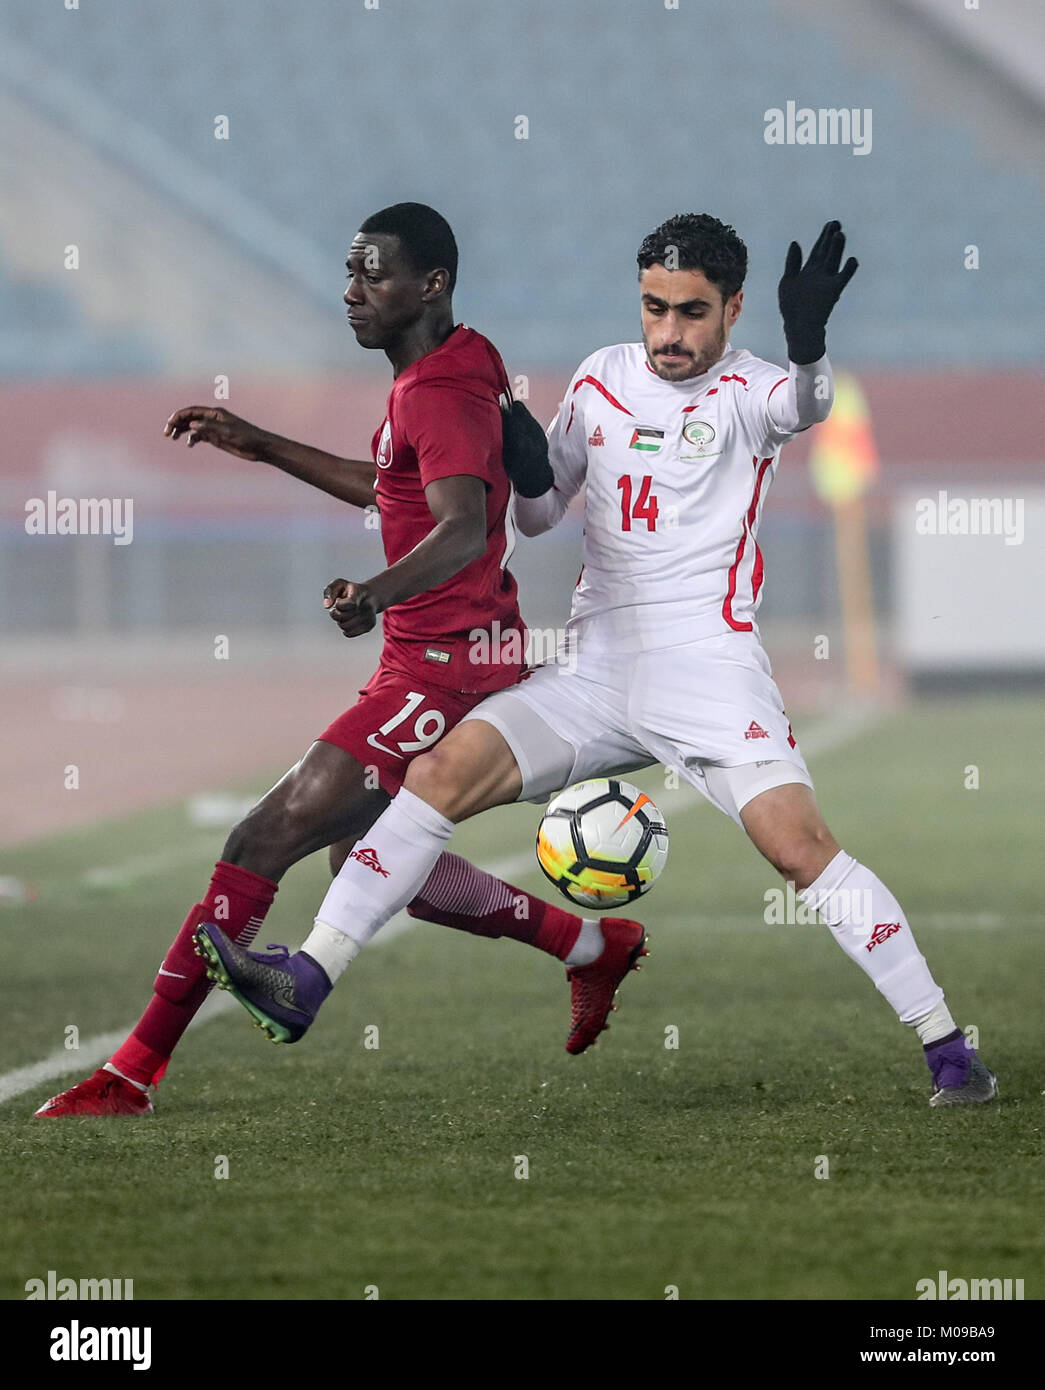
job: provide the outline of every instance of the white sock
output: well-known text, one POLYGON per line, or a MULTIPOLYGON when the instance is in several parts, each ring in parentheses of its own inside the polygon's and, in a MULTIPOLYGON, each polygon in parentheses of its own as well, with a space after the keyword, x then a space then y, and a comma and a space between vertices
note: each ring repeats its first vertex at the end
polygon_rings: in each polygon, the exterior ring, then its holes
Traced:
POLYGON ((582 919, 581 929, 576 941, 564 962, 567 967, 581 967, 594 963, 602 953, 605 943, 599 920, 582 919))
POLYGON ((913 1024, 923 1046, 928 1046, 957 1031, 957 1027, 945 1002, 941 1001, 937 1006, 922 1018, 914 1020, 913 1024))
POLYGON ((316 919, 350 938, 363 948, 386 921, 415 898, 455 829, 453 823, 404 786, 363 838, 357 842, 327 892, 316 919))
POLYGON ((103 1069, 121 1078, 144 1093, 149 1089, 148 1084, 139 1083, 131 1078, 126 1076, 109 1062, 104 1065, 103 1069))
POLYGON ((300 949, 305 952, 322 967, 333 985, 362 948, 360 944, 340 931, 323 922, 317 917, 312 931, 300 949))
POLYGON ((943 992, 933 979, 923 956, 919 951, 900 905, 886 886, 871 871, 841 850, 812 885, 798 894, 803 903, 817 910, 846 954, 861 967, 898 1014, 901 1022, 913 1026, 934 1012, 943 1002, 943 992))

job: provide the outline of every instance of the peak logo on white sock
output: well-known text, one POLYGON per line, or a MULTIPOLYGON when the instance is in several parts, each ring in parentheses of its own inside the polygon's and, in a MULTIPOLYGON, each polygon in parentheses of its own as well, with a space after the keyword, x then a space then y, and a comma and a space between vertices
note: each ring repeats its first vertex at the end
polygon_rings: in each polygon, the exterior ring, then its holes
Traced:
POLYGON ((317 915, 319 920, 364 946, 386 921, 415 897, 453 834, 453 823, 407 789, 403 787, 367 833, 367 844, 354 847, 331 885, 317 915))
POLYGON ((866 945, 866 949, 869 953, 875 947, 902 929, 902 923, 898 922, 886 923, 876 923, 866 945))
POLYGON ((371 847, 364 847, 360 849, 353 849, 348 856, 349 859, 355 859, 365 866, 385 877, 389 877, 389 871, 382 866, 376 853, 371 847))

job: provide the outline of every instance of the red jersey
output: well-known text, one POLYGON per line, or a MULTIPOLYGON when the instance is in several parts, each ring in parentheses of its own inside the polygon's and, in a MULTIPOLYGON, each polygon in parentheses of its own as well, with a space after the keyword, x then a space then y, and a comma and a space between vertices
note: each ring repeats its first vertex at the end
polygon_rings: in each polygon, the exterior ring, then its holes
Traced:
POLYGON ((505 567, 516 537, 510 509, 511 487, 502 465, 501 397, 511 398, 504 365, 494 346, 480 334, 460 324, 440 347, 411 364, 395 381, 388 399, 386 419, 373 438, 372 451, 378 469, 375 488, 387 564, 393 565, 423 540, 436 525, 423 490, 433 480, 462 474, 481 477, 486 487, 487 546, 483 554, 440 585, 392 607, 383 614, 385 645, 382 660, 417 670, 419 677, 432 684, 468 693, 495 691, 517 682, 526 632, 518 609, 516 580, 505 567))

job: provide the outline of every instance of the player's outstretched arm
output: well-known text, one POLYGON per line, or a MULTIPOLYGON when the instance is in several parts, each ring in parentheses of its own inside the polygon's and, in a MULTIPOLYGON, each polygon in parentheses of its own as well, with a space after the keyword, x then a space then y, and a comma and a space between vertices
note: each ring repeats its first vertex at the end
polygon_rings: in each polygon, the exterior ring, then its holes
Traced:
POLYGON ((857 259, 850 257, 843 268, 839 270, 846 239, 837 220, 825 224, 804 265, 800 245, 793 241, 788 250, 784 273, 779 283, 778 298, 790 360, 800 366, 818 362, 826 354, 826 323, 835 304, 858 267, 857 259))
POLYGON ((833 400, 833 378, 826 352, 826 324, 833 307, 859 265, 852 256, 840 270, 845 241, 839 221, 827 222, 804 265, 800 245, 792 241, 787 254, 784 273, 779 283, 778 296, 791 365, 785 388, 771 392, 766 404, 770 429, 784 439, 828 418, 833 400))
POLYGON ((456 475, 435 480, 425 486, 426 501, 437 525, 401 560, 365 583, 351 583, 342 579, 335 580, 324 590, 324 603, 346 637, 356 637, 372 629, 380 612, 441 584, 483 554, 487 546, 486 487, 481 477, 471 475, 456 475))
POLYGON ((175 440, 185 434, 189 448, 199 443, 208 443, 239 458, 267 463, 341 500, 360 507, 374 504, 375 463, 342 458, 269 432, 219 407, 190 406, 174 412, 166 423, 163 434, 175 440))

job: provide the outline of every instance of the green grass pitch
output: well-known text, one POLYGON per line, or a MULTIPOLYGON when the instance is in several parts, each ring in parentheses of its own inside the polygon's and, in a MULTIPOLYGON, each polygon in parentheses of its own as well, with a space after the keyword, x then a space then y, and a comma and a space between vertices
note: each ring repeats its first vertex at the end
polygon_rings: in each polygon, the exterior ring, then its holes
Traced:
MULTIPOLYGON (((637 779, 664 805, 673 841, 666 875, 642 905, 654 955, 625 983, 611 1032, 587 1055, 567 1057, 568 991, 560 964, 510 941, 489 942, 424 924, 354 962, 311 1034, 293 1048, 268 1045, 238 1009, 188 1033, 147 1120, 32 1120, 41 1101, 79 1076, 46 1083, 0 1106, 0 1197, 4 1213, 3 1298, 23 1298, 26 1280, 44 1276, 133 1278, 136 1299, 362 1299, 376 1285, 381 1299, 664 1299, 672 1286, 683 1299, 914 1299, 916 1282, 945 1268, 952 1276, 1023 1278, 1028 1300, 1045 1293, 1042 1247, 1041 846, 1045 712, 1039 702, 924 703, 810 763, 835 836, 896 891, 960 1024, 978 1027, 981 1053, 999 1075, 1002 1102, 979 1110, 931 1111, 919 1044, 820 926, 765 926, 762 894, 778 882, 733 824, 704 806, 673 807, 659 770, 637 779), (979 768, 979 790, 965 789, 967 766, 979 768), (367 1026, 378 1026, 378 1049, 363 1047, 367 1026)), ((179 805, 8 853, 3 870, 41 884, 36 902, 2 909, 4 1072, 60 1050, 69 1025, 85 1040, 136 1019, 167 941, 204 885, 222 836, 189 828, 179 805), (121 870, 93 887, 84 876, 102 865, 121 870)), ((287 876, 259 941, 303 939, 328 878, 320 855, 287 876)), ((512 806, 462 827, 453 847, 486 863, 530 846, 538 810, 512 806)), ((543 892, 535 861, 518 880, 543 892)))

